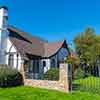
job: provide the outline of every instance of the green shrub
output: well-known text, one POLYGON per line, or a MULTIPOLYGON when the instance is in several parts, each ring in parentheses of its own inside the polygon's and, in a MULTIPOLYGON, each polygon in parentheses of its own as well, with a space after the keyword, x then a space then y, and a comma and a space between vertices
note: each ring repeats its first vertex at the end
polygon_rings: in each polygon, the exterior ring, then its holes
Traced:
POLYGON ((76 69, 74 75, 74 79, 78 79, 86 77, 85 76, 84 72, 80 67, 76 69))
POLYGON ((44 79, 47 80, 59 80, 59 69, 57 68, 51 68, 51 69, 47 71, 44 75, 44 79))
POLYGON ((9 66, 3 65, 1 66, 0 67, 0 87, 4 87, 15 86, 23 84, 22 83, 22 77, 20 73, 15 69, 9 66))

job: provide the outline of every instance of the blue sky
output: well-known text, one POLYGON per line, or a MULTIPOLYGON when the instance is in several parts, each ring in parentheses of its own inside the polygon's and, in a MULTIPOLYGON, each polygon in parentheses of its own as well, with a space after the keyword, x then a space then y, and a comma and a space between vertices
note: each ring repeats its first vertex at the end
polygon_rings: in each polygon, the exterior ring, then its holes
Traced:
POLYGON ((19 28, 25 31, 30 33, 30 34, 38 36, 50 41, 53 41, 65 39, 67 40, 69 44, 72 43, 73 38, 75 37, 77 33, 83 31, 85 27, 89 26, 95 28, 96 31, 99 35, 100 31, 100 0, 0 0, 0 4, 3 5, 7 6, 9 10, 9 23, 12 25, 14 25, 19 28))

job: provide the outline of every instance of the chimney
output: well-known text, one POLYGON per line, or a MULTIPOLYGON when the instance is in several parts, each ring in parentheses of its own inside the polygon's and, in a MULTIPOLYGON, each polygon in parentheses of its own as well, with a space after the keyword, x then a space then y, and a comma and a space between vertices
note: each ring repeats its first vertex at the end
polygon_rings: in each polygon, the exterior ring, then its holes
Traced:
POLYGON ((7 41, 8 33, 7 29, 8 25, 8 11, 7 7, 3 6, 1 6, 0 9, 0 64, 6 64, 6 57, 5 53, 7 50, 7 41))

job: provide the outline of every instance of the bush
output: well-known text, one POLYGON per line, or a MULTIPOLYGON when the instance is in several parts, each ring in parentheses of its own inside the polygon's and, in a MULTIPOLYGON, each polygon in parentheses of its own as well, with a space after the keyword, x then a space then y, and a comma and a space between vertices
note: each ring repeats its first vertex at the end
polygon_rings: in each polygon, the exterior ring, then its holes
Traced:
POLYGON ((80 68, 77 68, 74 74, 74 78, 76 79, 80 79, 85 77, 84 71, 79 67, 80 68))
POLYGON ((22 83, 22 77, 20 73, 15 69, 9 66, 3 65, 4 66, 0 66, 0 87, 7 87, 21 85, 22 83))
POLYGON ((47 71, 44 75, 44 79, 47 80, 59 80, 59 69, 57 68, 51 68, 51 69, 47 71))

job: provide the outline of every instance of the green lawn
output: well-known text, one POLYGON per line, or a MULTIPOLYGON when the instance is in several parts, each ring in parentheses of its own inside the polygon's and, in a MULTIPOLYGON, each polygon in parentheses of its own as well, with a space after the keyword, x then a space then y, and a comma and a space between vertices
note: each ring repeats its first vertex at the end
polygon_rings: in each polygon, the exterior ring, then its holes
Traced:
POLYGON ((37 88, 28 87, 22 86, 10 88, 0 88, 0 100, 100 100, 100 89, 99 84, 98 84, 100 80, 99 78, 90 77, 85 79, 79 80, 74 81, 74 84, 78 84, 80 87, 77 88, 79 89, 74 91, 71 93, 64 93, 52 90, 43 89, 37 88), (85 87, 86 83, 88 83, 87 85, 87 86, 86 85, 85 87), (96 87, 97 85, 98 87, 98 88, 96 87), (88 87, 88 89, 85 88, 88 87), (89 83, 87 82, 91 82, 89 83), (88 86, 89 85, 89 88, 88 86))
POLYGON ((0 89, 0 100, 74 100, 72 99, 77 100, 100 100, 100 96, 97 94, 94 95, 89 93, 83 92, 85 93, 80 92, 76 92, 70 93, 69 94, 55 91, 51 90, 42 89, 36 88, 26 87, 22 86, 20 87, 8 88, 4 89, 0 89))
POLYGON ((100 78, 94 77, 89 77, 87 78, 76 80, 73 82, 76 86, 75 90, 77 90, 83 92, 87 92, 95 94, 99 94, 100 96, 100 78))

